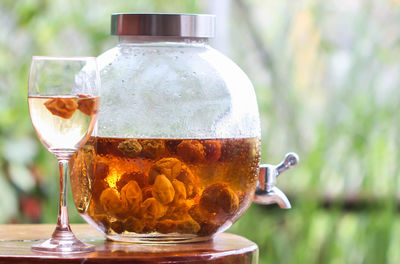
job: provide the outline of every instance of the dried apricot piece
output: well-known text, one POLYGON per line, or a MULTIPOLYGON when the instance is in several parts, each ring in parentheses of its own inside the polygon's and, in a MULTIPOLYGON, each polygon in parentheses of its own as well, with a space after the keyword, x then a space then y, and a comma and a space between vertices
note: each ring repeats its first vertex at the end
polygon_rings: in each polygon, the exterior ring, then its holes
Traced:
POLYGON ((160 140, 150 139, 152 140, 141 140, 141 142, 140 142, 143 148, 142 153, 147 157, 154 159, 160 157, 165 154, 166 150, 164 141, 160 140))
POLYGON ((118 147, 119 143, 123 142, 125 140, 121 139, 116 140, 112 138, 96 138, 96 152, 98 156, 103 157, 109 157, 113 156, 118 157, 125 157, 124 153, 119 150, 118 147))
POLYGON ((216 233, 219 227, 226 221, 226 217, 223 219, 218 219, 216 213, 211 213, 206 210, 201 208, 198 204, 192 206, 189 210, 190 215, 195 221, 199 223, 200 227, 200 229, 197 234, 202 236, 206 235, 210 235, 216 233))
POLYGON ((182 167, 181 161, 175 158, 163 158, 158 161, 150 168, 149 175, 149 184, 153 184, 157 176, 161 174, 165 175, 171 182, 174 179, 180 174, 181 170, 181 165, 182 167))
POLYGON ((142 232, 143 233, 150 233, 156 231, 156 227, 157 221, 156 221, 153 219, 142 219, 144 226, 142 232))
POLYGON ((199 206, 200 204, 201 208, 206 210, 211 213, 215 213, 219 212, 221 208, 220 209, 218 198, 219 200, 219 194, 221 190, 229 186, 225 183, 218 182, 210 185, 204 190, 200 199, 199 206))
POLYGON ((203 192, 199 202, 200 206, 206 210, 211 213, 217 213, 221 211, 221 210, 229 214, 234 214, 238 210, 239 204, 239 200, 237 196, 233 190, 229 188, 228 184, 219 182, 220 183, 215 183, 207 187, 203 192))
POLYGON ((211 235, 216 233, 222 225, 223 224, 217 224, 213 222, 209 222, 211 223, 201 223, 200 225, 200 229, 197 234, 201 236, 206 236, 211 235))
POLYGON ((189 216, 189 217, 183 220, 178 221, 177 224, 177 232, 181 233, 190 234, 196 234, 200 229, 200 225, 194 220, 189 216))
POLYGON ((197 203, 190 208, 188 212, 191 217, 196 221, 199 223, 204 223, 209 222, 214 220, 216 214, 215 213, 211 213, 206 210, 202 209, 197 203))
POLYGON ((133 217, 128 217, 124 222, 123 224, 125 228, 126 231, 130 232, 141 233, 144 227, 144 221, 143 221, 140 219, 133 217))
POLYGON ((183 141, 181 140, 174 139, 172 140, 166 140, 165 144, 166 148, 171 155, 176 154, 177 146, 183 141))
POLYGON ((143 200, 145 200, 152 197, 152 186, 148 186, 144 188, 143 187, 142 192, 143 200))
POLYGON ((198 192, 198 180, 197 178, 186 165, 182 165, 181 171, 179 175, 176 178, 177 180, 182 181, 186 189, 186 194, 187 198, 193 198, 198 192))
POLYGON ((173 220, 169 219, 164 220, 160 221, 156 224, 156 231, 157 231, 164 234, 169 233, 175 232, 177 227, 177 222, 173 220))
POLYGON ((239 199, 235 192, 230 188, 229 187, 225 187, 220 191, 218 199, 218 203, 221 208, 226 212, 224 213, 232 214, 236 213, 239 207, 239 199))
POLYGON ((117 190, 120 191, 128 182, 132 180, 136 181, 138 185, 142 188, 146 187, 148 182, 147 176, 144 173, 140 172, 130 172, 132 173, 127 173, 123 174, 116 184, 117 190))
POLYGON ((173 186, 170 181, 165 175, 161 174, 157 176, 157 177, 152 188, 152 194, 154 198, 155 198, 161 203, 165 205, 168 204, 173 201, 175 195, 175 191, 173 186))
POLYGON ((120 216, 124 214, 126 210, 126 206, 120 198, 119 194, 113 189, 111 188, 106 188, 102 193, 100 197, 100 202, 103 208, 108 215, 115 216, 120 216))
POLYGON ((132 180, 127 183, 121 190, 121 199, 123 203, 127 205, 127 211, 128 211, 133 214, 135 214, 139 211, 140 207, 140 203, 142 202, 142 193, 141 189, 137 183, 136 181, 132 180))
POLYGON ((175 194, 173 202, 176 203, 182 202, 186 200, 186 188, 183 182, 180 181, 176 179, 175 178, 172 182, 172 185, 175 191, 175 194))
POLYGON ((114 221, 113 220, 110 224, 111 229, 116 233, 120 234, 120 233, 124 232, 124 226, 122 222, 118 220, 114 221))
POLYGON ((139 154, 142 150, 142 147, 138 140, 134 139, 128 139, 118 144, 118 148, 124 155, 128 157, 133 158, 139 155, 139 154))
MULTIPOLYGON (((91 116, 97 113, 98 109, 98 106, 99 102, 98 98, 90 97, 92 98, 83 98, 78 100, 78 110, 79 110, 83 113, 89 116, 91 116)), ((82 97, 81 95, 80 97, 82 97)))
POLYGON ((145 219, 154 219, 152 220, 158 219, 164 216, 166 211, 166 207, 159 202, 154 198, 147 198, 141 205, 141 216, 145 219))
POLYGON ((221 155, 221 143, 217 140, 206 140, 203 144, 205 153, 206 155, 206 160, 209 162, 217 162, 221 155))
POLYGON ((177 154, 180 158, 186 162, 192 163, 196 163, 204 161, 205 157, 205 154, 203 146, 198 140, 183 140, 177 147, 177 154))
POLYGON ((175 203, 170 205, 164 217, 162 218, 166 219, 179 220, 184 218, 188 216, 188 214, 189 206, 185 203, 187 202, 178 202, 180 203, 175 203))
POLYGON ((74 99, 70 98, 54 98, 48 100, 44 103, 45 107, 54 115, 58 116, 65 119, 68 119, 72 117, 78 106, 74 99))

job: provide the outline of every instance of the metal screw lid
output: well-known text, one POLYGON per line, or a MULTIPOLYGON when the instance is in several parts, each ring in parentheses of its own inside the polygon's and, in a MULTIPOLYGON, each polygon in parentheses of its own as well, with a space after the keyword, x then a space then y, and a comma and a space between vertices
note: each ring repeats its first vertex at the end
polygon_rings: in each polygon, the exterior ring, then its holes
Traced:
POLYGON ((148 14, 126 13, 116 13, 111 15, 111 35, 126 35, 147 36, 171 36, 180 37, 203 38, 213 38, 215 35, 215 16, 206 14, 148 14))

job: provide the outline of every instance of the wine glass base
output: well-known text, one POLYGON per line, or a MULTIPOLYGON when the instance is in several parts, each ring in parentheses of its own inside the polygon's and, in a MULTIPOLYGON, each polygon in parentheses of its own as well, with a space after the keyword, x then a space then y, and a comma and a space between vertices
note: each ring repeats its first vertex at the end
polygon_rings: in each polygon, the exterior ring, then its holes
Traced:
POLYGON ((31 250, 34 251, 45 253, 67 254, 80 253, 85 253, 94 251, 95 246, 86 244, 79 240, 74 236, 72 232, 66 231, 56 231, 51 238, 47 240, 40 244, 32 245, 31 250))

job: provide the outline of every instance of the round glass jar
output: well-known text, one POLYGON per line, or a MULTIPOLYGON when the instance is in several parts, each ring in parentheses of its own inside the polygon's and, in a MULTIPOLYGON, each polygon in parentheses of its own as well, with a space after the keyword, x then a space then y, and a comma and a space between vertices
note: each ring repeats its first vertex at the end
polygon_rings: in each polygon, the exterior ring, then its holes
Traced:
POLYGON ((208 15, 146 14, 113 14, 112 34, 119 35, 119 44, 98 57, 102 83, 100 107, 97 127, 88 142, 71 160, 71 183, 76 206, 82 217, 112 240, 134 242, 181 242, 205 240, 230 227, 248 208, 253 198, 257 183, 260 157, 260 125, 257 103, 253 87, 245 73, 234 63, 209 45, 208 40, 214 35, 214 17, 208 15))

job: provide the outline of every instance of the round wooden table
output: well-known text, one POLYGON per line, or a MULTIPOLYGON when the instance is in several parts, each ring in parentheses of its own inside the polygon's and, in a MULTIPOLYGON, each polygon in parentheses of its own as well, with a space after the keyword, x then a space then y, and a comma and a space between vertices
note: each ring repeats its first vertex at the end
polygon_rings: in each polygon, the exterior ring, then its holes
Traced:
POLYGON ((75 263, 83 263, 87 264, 98 263, 108 263, 113 264, 126 263, 193 263, 234 264, 232 263, 254 264, 258 264, 258 248, 256 244, 242 237, 236 235, 225 233, 217 235, 213 240, 204 242, 180 244, 163 244, 159 245, 151 244, 134 244, 106 241, 100 233, 88 225, 84 224, 72 225, 72 229, 77 237, 83 241, 97 246, 93 253, 61 255, 41 254, 35 253, 30 250, 31 245, 42 241, 49 238, 55 226, 53 225, 0 225, 0 263, 16 263, 20 264, 31 263, 52 263, 56 264, 75 263))

